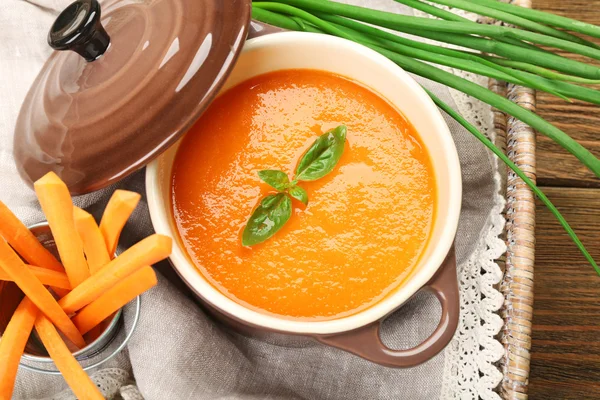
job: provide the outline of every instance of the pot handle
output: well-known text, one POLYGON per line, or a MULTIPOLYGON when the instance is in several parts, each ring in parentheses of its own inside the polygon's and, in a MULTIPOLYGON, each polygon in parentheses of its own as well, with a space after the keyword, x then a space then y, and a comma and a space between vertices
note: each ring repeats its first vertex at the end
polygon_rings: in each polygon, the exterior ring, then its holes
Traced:
POLYGON ((394 350, 387 347, 380 338, 380 330, 383 319, 358 329, 340 334, 315 337, 322 343, 349 352, 372 362, 389 367, 404 368, 417 366, 431 359, 447 346, 453 337, 458 325, 460 315, 459 292, 457 277, 455 250, 453 245, 443 264, 435 275, 424 288, 433 292, 441 303, 442 307, 441 319, 436 329, 429 338, 419 345, 411 349, 403 350, 394 350))

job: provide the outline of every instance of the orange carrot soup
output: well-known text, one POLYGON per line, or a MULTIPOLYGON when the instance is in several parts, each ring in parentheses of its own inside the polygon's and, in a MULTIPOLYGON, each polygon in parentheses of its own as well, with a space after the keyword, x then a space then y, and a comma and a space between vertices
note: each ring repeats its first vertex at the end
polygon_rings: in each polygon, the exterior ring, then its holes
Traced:
POLYGON ((392 105, 368 89, 343 77, 317 70, 283 70, 255 77, 234 87, 218 97, 182 141, 175 159, 172 180, 172 199, 174 218, 183 244, 200 273, 223 294, 246 307, 280 317, 313 321, 334 319, 354 314, 375 304, 400 286, 413 271, 426 247, 434 219, 436 199, 435 181, 429 156, 413 127, 392 105), (333 170, 320 180, 298 183, 308 193, 308 206, 292 199, 292 217, 271 239, 251 247, 243 246, 241 236, 247 221, 264 197, 278 191, 259 179, 257 171, 280 169, 292 180, 299 161, 317 137, 342 124, 348 128, 343 155, 333 170))

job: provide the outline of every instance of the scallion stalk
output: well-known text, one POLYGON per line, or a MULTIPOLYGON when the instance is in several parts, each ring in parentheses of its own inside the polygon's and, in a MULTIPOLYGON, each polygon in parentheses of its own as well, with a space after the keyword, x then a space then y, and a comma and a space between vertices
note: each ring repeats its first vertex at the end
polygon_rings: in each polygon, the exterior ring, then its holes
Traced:
POLYGON ((595 25, 572 19, 537 10, 522 7, 515 5, 509 4, 494 0, 471 0, 472 2, 485 5, 491 8, 504 11, 534 21, 548 25, 565 29, 569 31, 585 34, 596 38, 600 38, 600 26, 595 25))
MULTIPOLYGON (((577 99, 600 105, 600 92, 593 89, 551 80, 525 72, 516 73, 508 69, 502 69, 494 68, 494 63, 486 63, 487 57, 470 53, 411 40, 360 22, 337 16, 315 12, 316 16, 338 26, 343 26, 372 37, 383 39, 382 45, 390 50, 395 50, 389 45, 389 41, 409 46, 428 52, 434 53, 421 58, 417 57, 423 60, 462 69, 467 71, 516 84, 525 86, 555 94, 559 92, 560 96, 577 99), (447 62, 456 60, 434 58, 437 54, 479 62, 480 65, 469 63, 462 64, 447 62)), ((498 57, 492 60, 500 60, 498 57)))
POLYGON ((478 139, 515 173, 535 194, 552 213, 562 226, 575 244, 587 260, 593 267, 599 276, 600 274, 600 268, 594 259, 585 247, 572 228, 560 212, 548 198, 525 173, 482 133, 476 127, 471 124, 463 117, 431 92, 424 88, 436 105, 458 122, 478 139))
MULTIPOLYGON (((591 47, 598 48, 595 44, 571 34, 553 28, 519 16, 479 4, 464 0, 430 0, 436 3, 475 13, 483 16, 487 16, 497 20, 502 21, 539 33, 569 41, 591 47)), ((403 0, 397 0, 395 1, 403 2, 403 0)))
POLYGON ((545 78, 564 82, 578 83, 592 85, 600 84, 600 80, 589 79, 563 74, 541 67, 528 63, 490 56, 484 55, 479 56, 500 65, 538 75, 545 78))
MULTIPOLYGON (((397 2, 439 18, 449 21, 476 23, 468 19, 448 11, 444 10, 418 0, 394 0, 397 2)), ((510 38, 499 38, 498 40, 515 45, 535 50, 540 50, 538 47, 522 41, 510 38)))
POLYGON ((504 80, 509 82, 539 90, 552 94, 566 101, 570 102, 571 100, 557 91, 549 84, 544 80, 534 79, 530 79, 528 75, 509 69, 501 67, 493 63, 483 59, 479 59, 475 56, 467 58, 459 57, 454 57, 427 51, 395 42, 383 39, 375 39, 331 22, 337 28, 350 34, 361 35, 362 39, 372 44, 381 46, 396 53, 417 59, 470 72, 500 80, 504 80))
POLYGON ((509 59, 532 64, 588 79, 600 79, 600 68, 578 61, 547 52, 527 49, 509 44, 472 36, 438 32, 431 30, 415 29, 399 27, 399 31, 434 40, 480 51, 484 53, 495 54, 509 59))
POLYGON ((287 4, 301 9, 310 10, 339 15, 388 28, 395 29, 401 27, 424 30, 431 30, 449 33, 455 33, 471 35, 476 34, 496 38, 511 38, 553 47, 600 60, 600 50, 576 43, 542 34, 506 27, 462 22, 446 21, 402 15, 351 5, 339 3, 327 0, 276 0, 280 4, 287 4))
MULTIPOLYGON (((480 51, 486 53, 495 54, 513 60, 530 63, 536 65, 580 77, 590 79, 600 79, 600 68, 581 62, 540 50, 526 49, 522 47, 474 36, 441 32, 436 32, 435 30, 407 28, 403 26, 397 26, 396 30, 418 36, 438 41, 452 44, 480 51)), ((264 2, 255 2, 254 5, 259 7, 264 2)))

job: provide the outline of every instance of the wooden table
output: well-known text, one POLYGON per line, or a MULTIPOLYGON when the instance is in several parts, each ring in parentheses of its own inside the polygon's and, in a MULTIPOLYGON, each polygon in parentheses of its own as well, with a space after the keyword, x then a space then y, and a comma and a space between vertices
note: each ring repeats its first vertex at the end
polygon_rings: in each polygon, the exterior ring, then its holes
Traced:
MULTIPOLYGON (((600 399, 600 279, 571 242, 560 226, 542 204, 538 203, 537 211, 535 285, 532 355, 530 379, 530 399, 600 399)), ((600 260, 600 179, 594 177, 571 156, 542 135, 537 136, 538 183, 572 225, 596 260, 600 260)), ((538 114, 565 131, 593 152, 596 156, 600 158, 600 107, 577 101, 571 104, 549 95, 538 93, 538 114)), ((600 25, 600 0, 532 0, 534 8, 600 25)))

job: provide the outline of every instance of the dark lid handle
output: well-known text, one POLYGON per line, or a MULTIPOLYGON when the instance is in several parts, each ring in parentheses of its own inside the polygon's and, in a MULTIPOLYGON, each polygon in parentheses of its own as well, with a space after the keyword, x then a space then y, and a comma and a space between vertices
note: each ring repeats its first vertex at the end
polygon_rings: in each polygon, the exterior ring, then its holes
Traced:
POLYGON ((48 35, 48 42, 51 47, 57 50, 71 50, 76 52, 90 62, 95 60, 101 56, 107 49, 110 43, 110 38, 100 22, 101 13, 100 6, 97 0, 77 0, 66 8, 57 18, 52 26, 48 35))

